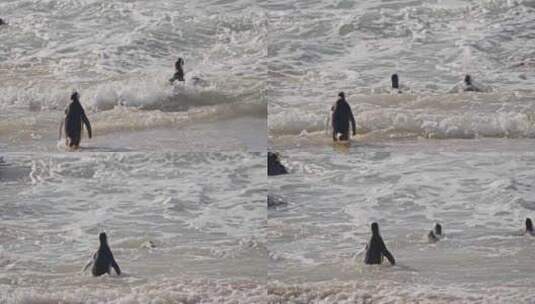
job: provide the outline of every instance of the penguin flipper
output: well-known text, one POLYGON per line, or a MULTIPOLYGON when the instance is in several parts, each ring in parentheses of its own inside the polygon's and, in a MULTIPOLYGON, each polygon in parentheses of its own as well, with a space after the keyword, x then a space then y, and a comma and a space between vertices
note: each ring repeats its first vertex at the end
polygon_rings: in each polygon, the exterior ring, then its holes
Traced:
POLYGON ((59 136, 58 140, 61 140, 62 136, 62 132, 64 124, 64 119, 62 119, 60 124, 59 131, 59 136))
POLYGON ((84 272, 93 264, 94 260, 92 258, 83 268, 81 272, 83 273, 84 272))
POLYGON ((83 266, 82 272, 84 272, 94 263, 97 253, 96 251, 92 256, 91 258, 84 267, 83 266))
POLYGON ((119 266, 116 262, 114 258, 112 258, 111 266, 113 267, 116 273, 116 274, 120 276, 121 275, 121 271, 119 266))

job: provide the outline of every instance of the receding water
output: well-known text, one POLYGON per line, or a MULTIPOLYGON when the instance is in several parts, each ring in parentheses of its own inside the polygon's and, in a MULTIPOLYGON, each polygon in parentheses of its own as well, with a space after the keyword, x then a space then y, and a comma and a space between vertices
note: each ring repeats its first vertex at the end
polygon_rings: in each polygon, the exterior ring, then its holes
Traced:
POLYGON ((269 73, 269 112, 268 121, 271 144, 277 145, 295 141, 296 137, 319 138, 326 128, 330 108, 336 99, 339 91, 344 91, 356 115, 357 131, 362 137, 376 139, 407 138, 469 138, 486 137, 535 138, 535 94, 532 88, 535 83, 535 25, 535 10, 533 1, 440 1, 361 1, 342 0, 338 1, 269 1, 270 33, 268 47, 269 73), (450 94, 468 72, 485 93, 450 94), (390 75, 398 72, 404 95, 390 94, 390 75))
POLYGON ((266 217, 265 200, 266 194, 265 157, 261 154, 239 153, 212 154, 147 153, 91 153, 45 155, 7 154, 0 164, 0 216, 0 303, 103 303, 146 303, 156 300, 169 303, 183 302, 188 303, 232 303, 249 299, 257 301, 265 298, 266 263, 265 224, 266 217), (106 276, 95 278, 81 270, 98 246, 98 233, 106 230, 112 251, 123 272, 123 276, 106 276))
MULTIPOLYGON (((118 138, 135 134, 138 141, 151 142, 143 131, 161 129, 177 132, 173 139, 197 124, 212 123, 212 129, 218 130, 223 121, 245 119, 247 128, 256 130, 256 137, 266 139, 265 127, 267 102, 264 96, 267 65, 263 64, 266 52, 266 19, 251 1, 141 1, 49 0, 45 1, 18 0, 0 2, 1 17, 9 24, 0 28, 0 148, 4 150, 57 151, 56 142, 60 122, 72 91, 77 89, 97 137, 108 136, 118 138), (172 86, 167 80, 174 74, 174 63, 179 56, 185 57, 186 83, 172 86)), ((210 141, 210 133, 204 132, 193 137, 213 151, 242 149, 244 145, 253 150, 262 150, 255 141, 221 132, 216 135, 228 137, 232 145, 210 141)), ((151 149, 161 148, 199 151, 189 144, 191 136, 169 144, 155 143, 151 149)), ((102 149, 102 142, 84 141, 81 146, 102 149)), ((134 143, 120 149, 144 150, 134 143)), ((113 140, 104 141, 106 148, 113 140)), ((238 130, 242 127, 232 125, 238 130)))
POLYGON ((367 299, 368 303, 453 303, 531 303, 534 296, 533 266, 535 238, 523 234, 525 217, 535 217, 535 156, 532 143, 524 140, 463 140, 433 141, 422 140, 390 143, 354 144, 344 152, 328 147, 308 150, 288 149, 281 156, 290 171, 289 175, 269 177, 270 193, 286 200, 287 204, 269 209, 267 237, 270 260, 268 269, 270 298, 272 302, 309 303, 359 303, 367 299), (365 266, 363 251, 371 235, 370 225, 377 221, 386 244, 395 257, 398 265, 365 266), (428 243, 427 234, 437 221, 442 224, 445 238, 434 244, 428 243))

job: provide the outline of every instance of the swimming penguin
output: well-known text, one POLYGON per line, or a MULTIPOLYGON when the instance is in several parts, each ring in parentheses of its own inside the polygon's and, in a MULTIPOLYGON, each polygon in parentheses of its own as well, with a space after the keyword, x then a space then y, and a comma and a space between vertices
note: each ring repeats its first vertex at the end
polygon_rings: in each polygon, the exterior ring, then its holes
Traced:
POLYGON ((466 92, 482 92, 482 90, 477 87, 472 83, 472 79, 470 75, 466 74, 464 80, 464 89, 462 89, 466 92))
POLYGON ((184 77, 184 73, 183 69, 184 61, 181 57, 179 57, 175 64, 175 73, 171 79, 169 79, 169 80, 171 84, 176 80, 183 82, 185 82, 184 77))
POLYGON ((106 233, 103 232, 99 234, 100 244, 98 251, 93 255, 93 259, 84 267, 83 272, 91 265, 93 265, 91 272, 92 271, 93 276, 99 276, 105 274, 105 273, 110 274, 111 268, 112 266, 117 274, 117 275, 121 275, 121 271, 119 267, 114 258, 110 248, 107 242, 107 238, 106 233))
POLYGON ((155 248, 156 248, 156 246, 154 242, 150 240, 148 240, 144 242, 139 246, 142 248, 150 249, 155 248))
POLYGON ((533 236, 535 236, 535 232, 533 228, 533 224, 531 218, 526 218, 525 223, 526 228, 525 233, 527 233, 533 236))
POLYGON ((342 140, 346 141, 349 140, 349 124, 351 121, 352 127, 352 134, 356 136, 356 125, 354 117, 350 106, 346 101, 344 92, 340 92, 338 95, 339 97, 335 105, 331 108, 332 114, 333 141, 337 141, 342 140))
POLYGON ((397 90, 398 93, 401 93, 401 91, 399 83, 399 78, 397 74, 393 74, 391 77, 392 89, 397 90))
POLYGON ((286 174, 288 173, 287 169, 280 163, 280 161, 278 153, 268 152, 268 176, 273 176, 277 175, 286 174))
POLYGON ((0 26, 6 24, 2 18, 0 18, 0 26))
POLYGON ((429 242, 433 243, 438 241, 443 237, 442 230, 442 226, 438 223, 436 223, 434 227, 434 230, 429 231, 428 235, 427 235, 429 242))
POLYGON ((437 237, 441 237, 443 236, 442 232, 442 228, 441 224, 437 223, 436 223, 434 227, 434 231, 435 235, 439 236, 437 237))
POLYGON ((82 127, 82 123, 85 123, 89 138, 92 138, 92 131, 90 123, 80 102, 79 101, 79 94, 75 91, 71 96, 72 101, 69 105, 65 111, 65 118, 60 127, 60 140, 61 138, 61 131, 64 125, 65 129, 66 141, 66 145, 71 148, 77 149, 79 146, 81 138, 82 127))
POLYGON ((380 234, 378 224, 374 222, 371 224, 372 236, 369 242, 366 247, 365 262, 367 264, 381 264, 383 260, 383 256, 389 260, 390 264, 395 265, 395 260, 391 253, 388 251, 380 234))

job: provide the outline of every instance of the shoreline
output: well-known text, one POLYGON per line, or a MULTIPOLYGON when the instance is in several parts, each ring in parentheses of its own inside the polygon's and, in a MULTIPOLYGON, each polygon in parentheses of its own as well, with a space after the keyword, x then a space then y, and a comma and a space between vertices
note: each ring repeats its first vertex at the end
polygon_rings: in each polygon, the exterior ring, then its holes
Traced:
MULTIPOLYGON (((83 131, 81 147, 81 152, 145 152, 157 150, 162 151, 182 151, 186 152, 201 151, 207 152, 226 151, 239 151, 262 152, 266 150, 266 130, 265 119, 253 117, 234 117, 217 120, 209 120, 205 122, 198 122, 182 127, 159 127, 130 131, 118 131, 102 135, 98 135, 98 128, 93 131, 95 136, 91 139, 87 139, 87 131, 83 131)), ((56 126, 53 133, 49 130, 41 134, 26 134, 23 139, 8 139, 12 143, 0 143, 0 152, 6 153, 20 151, 26 151, 38 153, 57 153, 68 152, 62 146, 63 140, 57 141, 58 131, 56 126), (18 141, 12 144, 14 140, 18 141)))

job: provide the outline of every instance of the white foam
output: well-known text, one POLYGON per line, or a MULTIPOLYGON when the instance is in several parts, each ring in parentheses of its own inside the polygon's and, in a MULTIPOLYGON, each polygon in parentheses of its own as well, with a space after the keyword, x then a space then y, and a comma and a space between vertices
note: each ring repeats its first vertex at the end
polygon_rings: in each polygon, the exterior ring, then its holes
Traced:
MULTIPOLYGON (((501 95, 493 94, 476 96, 472 94, 460 94, 456 95, 402 96, 397 101, 395 96, 374 95, 356 96, 349 99, 357 124, 357 133, 382 138, 400 137, 404 138, 408 136, 428 138, 468 138, 491 137, 526 138, 535 138, 535 122, 532 117, 535 112, 535 101, 512 97, 507 94, 501 95)), ((326 123, 330 111, 328 106, 318 107, 302 106, 278 111, 271 111, 268 120, 271 135, 277 136, 286 135, 298 135, 304 130, 310 133, 324 132, 329 135, 330 127, 326 123)))
POLYGON ((186 304, 205 303, 248 303, 252 301, 256 303, 266 302, 265 287, 259 283, 252 281, 241 281, 189 280, 168 279, 163 281, 159 280, 131 287, 123 285, 119 282, 113 282, 118 286, 114 288, 99 286, 98 282, 85 282, 96 286, 90 287, 71 286, 67 289, 59 287, 55 290, 40 288, 24 288, 10 289, 2 288, 0 292, 3 296, 3 303, 24 303, 28 304, 41 303, 103 303, 101 302, 120 304, 155 303, 182 303, 186 304))
POLYGON ((296 136, 304 130, 315 136, 324 130, 324 121, 329 114, 329 109, 339 91, 345 91, 357 116, 358 133, 383 138, 414 136, 425 138, 524 137, 533 138, 533 123, 530 117, 535 110, 533 88, 535 77, 531 62, 533 55, 532 41, 527 39, 533 32, 532 26, 535 15, 530 1, 461 1, 414 2, 408 1, 395 2, 373 1, 354 3, 341 2, 336 4, 320 1, 305 4, 277 2, 268 8, 273 11, 272 23, 273 42, 270 46, 271 90, 269 123, 272 139, 276 141, 278 136, 296 136), (449 90, 463 79, 469 73, 477 86, 486 92, 478 98, 471 94, 446 94, 449 90), (401 86, 411 88, 400 95, 385 96, 393 73, 399 74, 401 86), (284 10, 291 10, 300 7, 299 14, 285 14, 284 10))
POLYGON ((0 229, 0 266, 6 269, 0 275, 0 296, 7 302, 80 301, 110 301, 118 303, 129 300, 143 302, 152 295, 169 301, 183 294, 174 292, 176 287, 189 295, 202 294, 199 299, 210 301, 233 301, 248 296, 256 297, 261 287, 254 282, 264 277, 265 264, 259 263, 266 252, 263 234, 265 217, 265 158, 258 154, 240 153, 206 154, 198 153, 57 153, 53 154, 6 154, 5 159, 7 169, 2 167, 2 205, 3 225, 0 229), (120 277, 94 277, 77 274, 98 245, 98 233, 105 230, 115 257, 125 275, 120 277), (240 280, 250 283, 250 289, 241 290, 240 280), (7 198, 20 197, 15 201, 7 198), (105 292, 96 292, 101 287, 105 292))
POLYGON ((508 302, 529 302, 533 294, 527 286, 500 287, 491 289, 483 288, 476 292, 473 288, 458 286, 428 286, 420 284, 412 284, 409 288, 405 285, 399 285, 394 282, 388 281, 377 283, 370 283, 359 281, 352 282, 322 283, 291 285, 278 282, 268 285, 268 303, 286 302, 293 303, 338 303, 342 304, 359 303, 380 303, 384 302, 401 303, 412 303, 416 302, 427 303, 485 303, 508 302))
MULTIPOLYGON (((0 107, 2 114, 0 134, 7 134, 14 143, 32 136, 25 132, 30 129, 55 129, 58 118, 51 122, 53 116, 60 116, 68 103, 72 90, 78 90, 84 107, 90 114, 112 110, 118 106, 166 112, 186 111, 193 108, 207 107, 212 121, 229 117, 231 103, 235 110, 232 115, 243 117, 256 117, 265 112, 266 103, 262 95, 267 67, 260 64, 264 59, 267 27, 261 13, 240 3, 220 3, 210 6, 162 0, 144 3, 110 3, 100 0, 83 1, 37 2, 30 6, 23 0, 0 4, 1 9, 10 26, 0 30, 0 71, 0 107), (170 85, 168 80, 174 74, 173 65, 178 56, 185 58, 186 85, 170 85), (24 118, 37 116, 39 127, 24 118), (215 16, 212 12, 229 12, 215 16), (220 110, 225 113, 218 116, 220 110)), ((114 128, 125 130, 130 126, 125 125, 114 128)), ((151 120, 151 114, 147 114, 143 121, 151 120)), ((161 127, 167 123, 154 124, 161 127)))
POLYGON ((367 295, 372 302, 434 302, 492 303, 496 301, 526 301, 533 293, 529 290, 535 281, 528 278, 533 269, 530 262, 533 257, 531 249, 533 239, 521 233, 526 215, 533 210, 533 187, 529 187, 535 168, 535 156, 530 139, 493 139, 453 140, 445 141, 415 140, 356 144, 341 153, 331 148, 305 147, 288 148, 281 157, 292 172, 292 176, 270 179, 270 193, 283 197, 289 204, 283 208, 269 208, 268 213, 269 275, 275 282, 269 300, 274 302, 351 303, 367 295), (365 266, 361 257, 354 254, 369 241, 371 222, 378 222, 385 244, 395 257, 397 265, 365 266), (431 245, 423 237, 437 222, 441 224, 446 237, 431 245))

